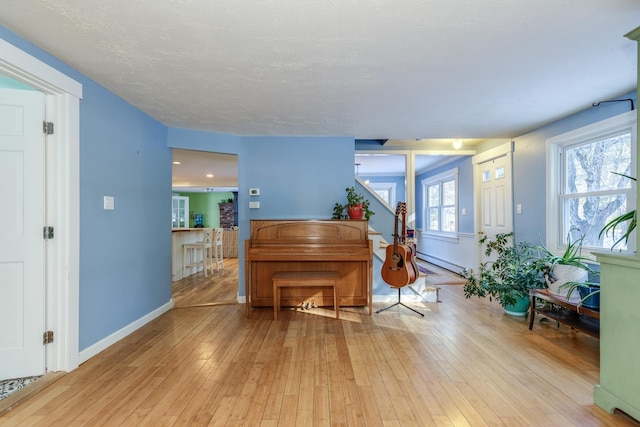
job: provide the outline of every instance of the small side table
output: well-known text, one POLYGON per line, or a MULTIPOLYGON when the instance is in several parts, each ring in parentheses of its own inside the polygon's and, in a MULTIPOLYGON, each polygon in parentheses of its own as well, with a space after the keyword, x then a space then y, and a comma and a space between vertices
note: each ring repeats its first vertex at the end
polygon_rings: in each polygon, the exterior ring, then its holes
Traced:
POLYGON ((552 294, 546 289, 534 289, 529 291, 531 301, 529 321, 529 331, 533 328, 535 312, 569 326, 573 329, 581 331, 596 338, 599 338, 599 323, 600 315, 599 311, 594 310, 572 303, 561 297, 552 294), (561 307, 546 309, 536 308, 536 302, 537 298, 546 301, 561 307))

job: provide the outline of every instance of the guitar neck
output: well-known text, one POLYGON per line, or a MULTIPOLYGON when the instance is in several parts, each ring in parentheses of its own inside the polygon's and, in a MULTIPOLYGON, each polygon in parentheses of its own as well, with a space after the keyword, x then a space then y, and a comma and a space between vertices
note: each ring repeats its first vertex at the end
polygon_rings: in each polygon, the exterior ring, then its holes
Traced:
POLYGON ((395 219, 394 230, 394 241, 393 245, 394 253, 397 253, 398 251, 398 219, 396 215, 395 219))
POLYGON ((401 241, 404 243, 406 243, 406 208, 402 213, 402 234, 401 241))

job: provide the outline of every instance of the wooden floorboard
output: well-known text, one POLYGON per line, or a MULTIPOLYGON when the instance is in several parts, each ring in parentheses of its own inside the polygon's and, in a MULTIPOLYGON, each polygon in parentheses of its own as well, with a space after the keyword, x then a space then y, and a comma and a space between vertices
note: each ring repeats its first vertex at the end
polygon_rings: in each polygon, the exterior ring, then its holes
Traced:
POLYGON ((460 285, 445 285, 446 277, 439 278, 440 303, 409 303, 426 315, 421 317, 401 306, 370 316, 365 308, 345 307, 336 321, 331 309, 283 309, 279 320, 274 322, 271 308, 256 308, 247 320, 243 304, 237 304, 237 260, 225 260, 225 270, 206 277, 201 273, 173 284, 176 307, 91 359, 71 373, 60 375, 1 414, 0 425, 6 426, 276 426, 640 426, 637 422, 619 412, 612 416, 593 404, 593 386, 598 383, 599 340, 551 322, 537 323, 530 332, 525 318, 507 316, 498 304, 478 299, 465 299, 460 285))

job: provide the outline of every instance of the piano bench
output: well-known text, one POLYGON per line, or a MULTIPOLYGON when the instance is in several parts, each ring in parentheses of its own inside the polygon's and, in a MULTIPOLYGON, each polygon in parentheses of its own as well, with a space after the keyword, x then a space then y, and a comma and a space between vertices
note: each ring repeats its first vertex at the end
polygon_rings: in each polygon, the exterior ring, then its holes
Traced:
POLYGON ((281 288, 286 287, 331 287, 333 292, 334 308, 336 315, 336 319, 339 319, 339 307, 337 295, 337 287, 339 276, 338 272, 334 271, 279 271, 272 276, 273 288, 273 298, 274 320, 277 320, 278 313, 280 309, 281 288))

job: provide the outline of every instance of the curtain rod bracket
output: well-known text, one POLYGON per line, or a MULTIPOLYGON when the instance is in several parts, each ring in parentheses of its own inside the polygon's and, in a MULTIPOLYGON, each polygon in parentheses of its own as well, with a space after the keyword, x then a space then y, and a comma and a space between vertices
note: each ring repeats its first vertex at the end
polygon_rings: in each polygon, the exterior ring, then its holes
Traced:
POLYGON ((626 102, 626 101, 630 102, 631 110, 632 111, 635 109, 633 99, 627 98, 627 99, 607 100, 603 101, 595 102, 592 103, 592 107, 596 107, 600 105, 601 103, 616 102, 626 102))

